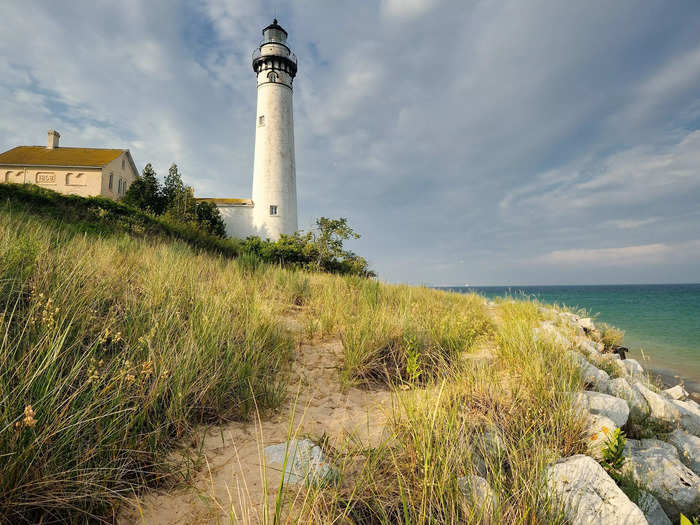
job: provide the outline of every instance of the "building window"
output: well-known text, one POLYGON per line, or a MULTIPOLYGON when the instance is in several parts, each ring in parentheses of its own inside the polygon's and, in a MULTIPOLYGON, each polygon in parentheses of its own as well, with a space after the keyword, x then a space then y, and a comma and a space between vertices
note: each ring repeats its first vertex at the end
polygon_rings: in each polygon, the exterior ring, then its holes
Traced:
POLYGON ((264 115, 262 115, 258 117, 258 125, 260 126, 264 126, 265 122, 265 118, 264 115))
POLYGON ((125 168, 125 159, 122 159, 122 170, 126 169, 125 168))
POLYGON ((113 173, 110 173, 109 178, 109 182, 108 186, 111 191, 113 188, 113 173))
POLYGON ((270 214, 271 216, 275 216, 278 215, 278 206, 276 205, 270 205, 270 214))
POLYGON ((273 71, 271 71, 267 76, 268 80, 273 83, 277 81, 278 77, 277 73, 273 71))
POLYGON ((120 177, 118 184, 118 194, 121 194, 122 192, 122 180, 120 177))

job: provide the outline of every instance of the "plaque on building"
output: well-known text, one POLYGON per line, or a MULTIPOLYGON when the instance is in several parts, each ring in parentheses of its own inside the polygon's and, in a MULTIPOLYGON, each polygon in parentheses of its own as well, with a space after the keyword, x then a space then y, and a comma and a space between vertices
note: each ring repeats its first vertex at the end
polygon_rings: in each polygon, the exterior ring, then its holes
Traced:
POLYGON ((39 184, 55 184, 55 174, 51 173, 38 173, 36 176, 36 183, 39 184))

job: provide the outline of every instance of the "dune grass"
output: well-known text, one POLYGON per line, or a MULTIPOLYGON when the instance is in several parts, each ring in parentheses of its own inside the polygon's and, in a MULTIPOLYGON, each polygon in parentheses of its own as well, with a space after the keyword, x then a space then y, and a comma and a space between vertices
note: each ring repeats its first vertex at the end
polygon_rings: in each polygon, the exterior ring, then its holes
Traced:
POLYGON ((294 341, 284 328, 261 282, 248 279, 234 261, 196 253, 182 243, 153 243, 118 234, 102 238, 45 226, 23 213, 3 214, 0 224, 0 503, 0 515, 11 521, 64 520, 73 515, 104 517, 113 508, 115 501, 155 482, 181 477, 187 462, 175 462, 167 455, 177 440, 189 434, 195 425, 248 417, 255 404, 263 409, 279 405, 285 393, 284 373, 294 341))
MULTIPOLYGON (((584 422, 567 393, 581 388, 579 373, 565 357, 563 349, 532 335, 538 316, 536 304, 507 302, 500 306, 500 322, 493 328, 492 353, 489 357, 453 362, 448 373, 433 377, 423 388, 395 391, 398 402, 391 415, 384 442, 377 447, 369 448, 349 438, 342 446, 325 450, 339 470, 339 482, 301 489, 293 500, 304 503, 292 513, 291 523, 412 523, 564 523, 561 515, 549 500, 543 487, 545 466, 557 458, 581 452, 586 447, 582 440, 584 422), (483 476, 496 493, 495 503, 489 503, 482 497, 469 497, 469 481, 460 488, 459 477, 483 476)), ((466 298, 465 303, 477 302, 478 298, 466 298)), ((435 294, 435 300, 445 299, 435 294)))
MULTIPOLYGON (((478 523, 484 519, 520 523, 560 521, 542 490, 544 466, 554 458, 582 451, 582 421, 565 393, 582 388, 576 371, 561 349, 532 335, 540 314, 534 303, 503 301, 490 311, 481 297, 406 286, 389 286, 369 279, 298 271, 226 258, 177 240, 129 235, 120 231, 92 232, 39 219, 28 209, 0 208, 0 516, 10 522, 110 520, 120 501, 149 487, 185 480, 198 457, 180 446, 199 426, 244 419, 281 405, 286 391, 286 371, 299 338, 307 341, 339 338, 344 354, 338 379, 349 386, 392 389, 397 400, 382 444, 370 448, 351 439, 325 450, 339 470, 338 483, 306 488, 288 514, 292 522, 325 523, 478 523), (488 507, 463 495, 457 479, 474 473, 486 478, 497 494, 497 504, 488 507), (297 335, 287 330, 290 317, 301 327, 297 335)), ((280 509, 288 497, 280 492, 280 509)))

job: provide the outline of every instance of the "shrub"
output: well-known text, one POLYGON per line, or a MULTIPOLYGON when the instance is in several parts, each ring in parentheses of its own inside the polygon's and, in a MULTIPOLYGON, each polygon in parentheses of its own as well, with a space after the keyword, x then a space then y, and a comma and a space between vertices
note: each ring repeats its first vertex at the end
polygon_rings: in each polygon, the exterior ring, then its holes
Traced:
POLYGON ((624 338, 624 331, 623 331, 605 323, 600 323, 599 328, 601 335, 601 341, 604 345, 604 351, 609 352, 621 344, 624 338))

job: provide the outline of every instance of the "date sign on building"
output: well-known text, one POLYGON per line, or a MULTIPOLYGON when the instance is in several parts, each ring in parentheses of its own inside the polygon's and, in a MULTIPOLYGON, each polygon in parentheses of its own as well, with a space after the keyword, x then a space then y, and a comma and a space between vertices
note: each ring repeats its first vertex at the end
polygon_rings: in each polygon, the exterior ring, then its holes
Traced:
POLYGON ((57 181, 56 180, 55 174, 51 173, 38 173, 36 176, 36 183, 39 184, 53 184, 57 181))

